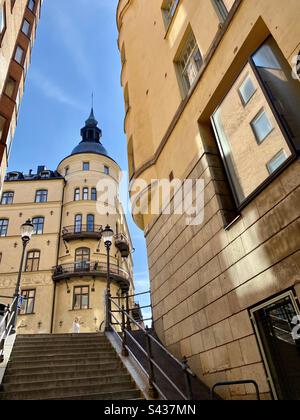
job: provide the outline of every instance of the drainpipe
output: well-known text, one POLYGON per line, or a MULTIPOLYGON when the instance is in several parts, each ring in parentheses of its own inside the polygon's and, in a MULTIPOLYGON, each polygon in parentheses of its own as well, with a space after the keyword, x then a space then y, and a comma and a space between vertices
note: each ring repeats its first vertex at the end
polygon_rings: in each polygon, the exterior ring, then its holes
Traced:
MULTIPOLYGON (((59 254, 61 242, 62 223, 64 204, 64 199, 66 183, 66 181, 64 178, 64 183, 62 195, 61 207, 60 224, 59 231, 58 244, 57 251, 56 266, 58 266, 59 258, 59 254)), ((53 334, 54 324, 54 316, 56 300, 56 292, 57 286, 55 281, 54 287, 54 291, 52 307, 51 326, 50 333, 53 334)))

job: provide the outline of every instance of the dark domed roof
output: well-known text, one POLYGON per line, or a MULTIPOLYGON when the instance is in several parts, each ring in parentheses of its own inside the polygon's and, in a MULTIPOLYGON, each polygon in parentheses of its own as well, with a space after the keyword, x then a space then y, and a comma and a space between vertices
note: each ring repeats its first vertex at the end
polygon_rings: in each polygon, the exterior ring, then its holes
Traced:
POLYGON ((72 152, 72 155, 83 153, 94 153, 103 155, 108 156, 108 152, 107 151, 99 141, 99 143, 81 142, 77 147, 76 146, 72 152))
POLYGON ((109 157, 107 151, 102 144, 100 140, 102 136, 102 132, 100 128, 98 128, 98 123, 95 118, 93 108, 92 109, 90 115, 83 128, 81 130, 82 141, 74 148, 71 155, 74 155, 84 153, 93 153, 103 155, 109 157))

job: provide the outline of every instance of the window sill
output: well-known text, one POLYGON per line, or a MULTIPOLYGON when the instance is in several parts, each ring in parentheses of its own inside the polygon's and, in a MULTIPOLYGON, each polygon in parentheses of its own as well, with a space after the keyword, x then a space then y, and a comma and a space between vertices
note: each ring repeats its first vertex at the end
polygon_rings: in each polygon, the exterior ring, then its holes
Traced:
POLYGON ((90 311, 94 308, 90 308, 86 309, 70 309, 69 312, 83 312, 90 311))

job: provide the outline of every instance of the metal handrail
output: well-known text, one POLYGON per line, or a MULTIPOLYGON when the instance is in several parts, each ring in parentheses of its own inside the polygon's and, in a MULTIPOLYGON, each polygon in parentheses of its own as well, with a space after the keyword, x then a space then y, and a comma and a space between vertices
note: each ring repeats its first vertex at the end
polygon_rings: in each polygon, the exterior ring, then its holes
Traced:
MULTIPOLYGON (((63 264, 53 267, 54 272, 54 276, 58 276, 66 274, 81 273, 101 273, 107 274, 107 263, 103 262, 96 261, 90 262, 92 261, 84 261, 82 262, 76 262, 65 264, 63 264)), ((130 275, 127 271, 115 264, 110 263, 110 274, 119 276, 127 280, 130 280, 130 275)))
POLYGON ((72 234, 91 233, 97 233, 102 234, 103 228, 103 226, 101 225, 97 225, 90 223, 92 224, 85 224, 75 225, 63 227, 62 231, 62 235, 72 234))
MULTIPOLYGON (((121 329, 122 333, 122 352, 125 356, 129 352, 132 356, 133 353, 127 344, 127 335, 136 344, 138 348, 147 358, 149 365, 149 373, 144 370, 149 379, 150 391, 160 390, 154 378, 154 367, 158 370, 173 388, 184 400, 188 400, 192 399, 192 393, 190 376, 195 377, 196 376, 187 365, 187 361, 186 357, 182 363, 174 356, 154 337, 150 334, 148 329, 141 326, 130 314, 124 307, 117 304, 112 297, 109 297, 110 302, 118 308, 118 311, 110 309, 109 313, 111 317, 113 317, 121 329), (180 366, 186 376, 187 396, 182 392, 167 374, 156 362, 152 356, 151 346, 151 342, 154 342, 161 350, 180 366), (145 335, 147 347, 147 351, 138 343, 131 332, 126 327, 125 317, 129 320, 137 327, 139 331, 142 331, 145 335), (114 313, 118 312, 122 314, 122 323, 118 320, 114 314, 114 313)), ((113 331, 120 337, 119 334, 114 327, 114 323, 110 321, 110 325, 113 331)))
POLYGON ((211 391, 211 399, 214 400, 216 399, 216 391, 215 393, 216 388, 221 387, 237 385, 245 385, 249 384, 254 386, 255 388, 256 396, 258 401, 260 401, 260 394, 259 387, 256 381, 254 380, 240 380, 236 381, 229 381, 219 382, 214 385, 211 391))
POLYGON ((117 234, 114 235, 114 240, 117 241, 127 241, 125 242, 129 243, 129 239, 128 238, 125 234, 121 233, 117 234))
POLYGON ((0 340, 0 362, 1 364, 4 360, 4 349, 6 340, 9 336, 14 326, 15 321, 16 309, 16 303, 18 299, 18 296, 16 296, 11 304, 11 305, 6 307, 6 311, 4 316, 0 323, 0 331, 1 335, 0 340), (1 333, 2 329, 4 331, 1 333))

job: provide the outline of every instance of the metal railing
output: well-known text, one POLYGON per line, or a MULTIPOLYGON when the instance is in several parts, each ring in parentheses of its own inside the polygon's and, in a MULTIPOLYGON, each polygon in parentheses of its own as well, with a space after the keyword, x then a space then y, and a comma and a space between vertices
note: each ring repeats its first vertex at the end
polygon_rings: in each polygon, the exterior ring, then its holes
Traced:
POLYGON ((18 297, 19 296, 15 297, 12 303, 6 307, 3 317, 0 322, 0 363, 3 363, 4 359, 4 349, 6 340, 10 335, 15 326, 17 302, 18 298, 18 297))
POLYGON ((129 244, 129 240, 126 235, 122 233, 117 233, 119 234, 115 234, 114 239, 117 243, 117 241, 126 242, 129 244))
MULTIPOLYGON (((81 262, 74 262, 72 263, 59 265, 54 267, 54 272, 53 277, 58 278, 62 277, 63 278, 69 275, 82 275, 86 274, 95 275, 106 275, 107 271, 107 263, 103 262, 93 261, 95 262, 86 261, 81 262)), ((125 280, 129 281, 131 275, 127 271, 115 264, 110 263, 110 275, 119 277, 125 280)))
POLYGON ((66 237, 76 235, 83 235, 81 234, 94 235, 100 238, 102 235, 103 227, 102 225, 88 224, 80 224, 76 225, 63 227, 62 232, 63 237, 66 236, 66 237))
POLYGON ((149 395, 153 398, 157 398, 160 394, 164 400, 168 400, 160 386, 157 379, 157 372, 163 378, 181 399, 186 400, 193 400, 193 392, 191 378, 197 377, 190 369, 186 358, 181 361, 175 357, 152 335, 148 327, 144 327, 131 316, 128 310, 126 312, 124 305, 120 306, 115 300, 118 298, 109 298, 112 308, 109 312, 110 320, 110 326, 112 330, 117 336, 121 342, 122 346, 122 355, 126 358, 129 354, 134 358, 148 378, 149 384, 149 395), (181 390, 161 366, 159 366, 153 356, 153 347, 154 343, 160 350, 178 366, 185 378, 185 391, 181 390), (145 368, 135 355, 128 344, 128 338, 132 341, 147 361, 148 369, 145 368), (137 341, 132 330, 127 328, 128 323, 135 327, 135 332, 138 331, 142 333, 146 344, 146 349, 137 341), (117 314, 120 315, 118 320, 117 314), (119 326, 119 332, 117 328, 119 326))
POLYGON ((218 398, 216 393, 216 389, 221 387, 225 387, 237 385, 252 385, 254 386, 257 400, 260 401, 260 393, 258 385, 256 381, 252 380, 241 380, 237 381, 228 381, 216 383, 213 387, 211 393, 211 398, 212 400, 216 400, 218 398))

